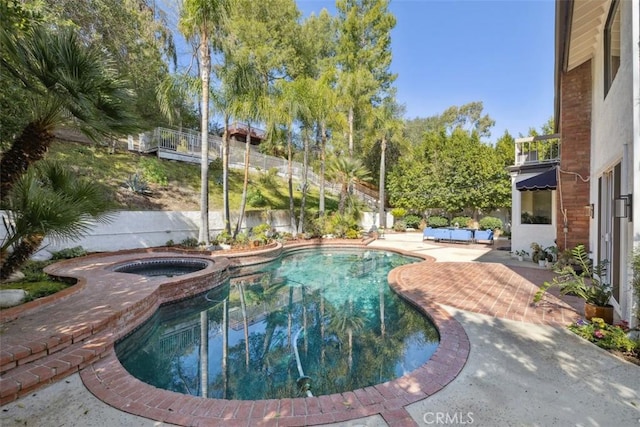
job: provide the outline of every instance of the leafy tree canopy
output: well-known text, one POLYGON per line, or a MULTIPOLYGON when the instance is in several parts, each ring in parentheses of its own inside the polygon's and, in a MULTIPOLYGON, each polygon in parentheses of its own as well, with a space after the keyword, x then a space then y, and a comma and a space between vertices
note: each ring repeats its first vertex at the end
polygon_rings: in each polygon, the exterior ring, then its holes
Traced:
POLYGON ((403 155, 390 174, 388 182, 390 200, 391 204, 411 210, 424 211, 428 209, 440 209, 450 214, 473 213, 510 205, 510 179, 505 167, 507 161, 507 151, 512 152, 508 157, 513 158, 513 148, 508 146, 513 139, 507 134, 502 142, 495 147, 481 141, 480 137, 489 135, 494 122, 488 115, 482 115, 482 102, 474 102, 460 107, 452 106, 440 115, 424 119, 412 119, 406 135, 412 138, 407 155, 403 155))

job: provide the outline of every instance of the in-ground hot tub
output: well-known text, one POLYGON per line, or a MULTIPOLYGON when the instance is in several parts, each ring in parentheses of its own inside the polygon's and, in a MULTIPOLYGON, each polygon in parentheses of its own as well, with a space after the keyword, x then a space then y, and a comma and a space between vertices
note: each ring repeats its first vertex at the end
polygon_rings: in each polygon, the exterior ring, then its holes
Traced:
POLYGON ((208 265, 207 261, 189 258, 154 258, 152 259, 145 259, 137 260, 121 264, 113 268, 112 271, 124 273, 136 274, 148 277, 172 277, 191 273, 205 269, 208 265))

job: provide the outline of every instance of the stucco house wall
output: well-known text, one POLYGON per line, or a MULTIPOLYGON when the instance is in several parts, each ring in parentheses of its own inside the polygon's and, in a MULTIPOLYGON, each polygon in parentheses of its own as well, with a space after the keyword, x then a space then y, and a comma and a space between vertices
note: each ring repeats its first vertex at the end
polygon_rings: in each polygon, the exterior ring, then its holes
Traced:
MULTIPOLYGON (((634 121, 634 104, 638 99, 638 68, 634 61, 634 56, 637 62, 638 36, 638 1, 620 1, 620 67, 605 97, 605 58, 604 40, 598 40, 597 49, 592 62, 593 90, 592 138, 591 143, 591 179, 590 196, 593 201, 598 201, 598 179, 617 164, 621 164, 620 194, 633 194, 640 195, 640 187, 634 187, 632 175, 639 173, 637 164, 634 172, 633 161, 634 152, 640 149, 634 141, 634 134, 640 131, 634 121)), ((613 302, 616 310, 622 318, 633 320, 634 300, 630 284, 633 273, 629 267, 634 244, 634 237, 640 229, 636 221, 625 218, 612 218, 621 228, 619 240, 613 243, 620 248, 617 273, 620 287, 618 298, 613 302)), ((590 243, 595 249, 599 240, 606 238, 600 234, 598 210, 590 226, 590 243)), ((608 254, 596 253, 595 259, 606 259, 608 254)))

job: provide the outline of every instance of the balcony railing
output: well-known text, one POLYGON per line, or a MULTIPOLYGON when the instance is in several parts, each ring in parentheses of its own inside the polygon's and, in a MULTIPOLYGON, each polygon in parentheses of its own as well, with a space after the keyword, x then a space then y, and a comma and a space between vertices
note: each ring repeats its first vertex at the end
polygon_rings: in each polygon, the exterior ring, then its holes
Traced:
POLYGON ((561 147, 559 134, 547 135, 515 139, 515 166, 532 164, 554 163, 560 161, 561 147))
MULTIPOLYGON (((128 146, 129 150, 147 153, 158 152, 159 157, 166 158, 179 159, 166 155, 179 153, 184 155, 178 160, 185 161, 185 156, 190 156, 194 162, 200 162, 201 144, 201 132, 186 129, 181 131, 165 128, 157 128, 152 131, 140 134, 137 139, 132 136, 129 137, 128 146)), ((259 152, 253 145, 250 149, 250 166, 265 171, 277 168, 279 176, 288 177, 288 162, 286 158, 270 156, 259 152)), ((229 167, 234 168, 244 168, 246 144, 231 140, 229 150, 229 167)), ((357 197, 373 208, 378 205, 378 192, 357 184, 355 191, 357 197)), ((221 137, 209 135, 209 157, 213 159, 221 156, 222 144, 221 137)), ((301 180, 304 168, 302 163, 294 161, 292 165, 292 172, 296 179, 301 180)), ((321 182, 320 176, 309 170, 307 174, 307 180, 309 184, 319 186, 321 182)), ((340 185, 325 180, 325 190, 336 194, 340 193, 340 185)))

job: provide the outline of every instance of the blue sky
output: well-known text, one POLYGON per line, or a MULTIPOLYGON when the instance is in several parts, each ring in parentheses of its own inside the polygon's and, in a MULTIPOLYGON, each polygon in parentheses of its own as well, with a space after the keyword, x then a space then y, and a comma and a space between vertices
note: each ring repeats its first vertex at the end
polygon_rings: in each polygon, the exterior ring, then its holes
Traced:
MULTIPOLYGON (((553 114, 554 90, 554 0, 505 0, 499 1, 477 0, 391 0, 390 11, 396 16, 397 24, 392 33, 393 62, 391 68, 398 76, 395 85, 398 90, 398 101, 406 106, 406 118, 425 117, 439 114, 452 105, 459 106, 472 101, 483 101, 484 111, 496 121, 490 140, 495 141, 508 129, 512 136, 526 135, 530 127, 540 128, 553 114)), ((297 4, 306 16, 313 12, 318 13, 323 7, 335 14, 335 1, 315 0, 297 0, 297 4)))

